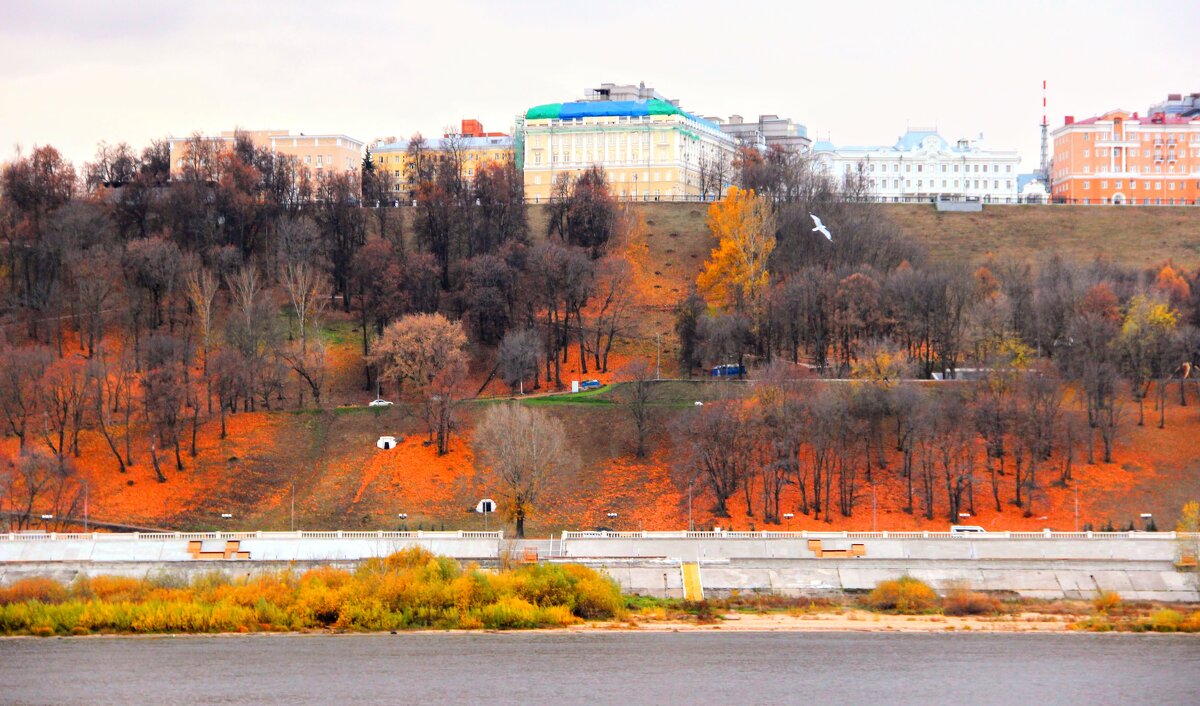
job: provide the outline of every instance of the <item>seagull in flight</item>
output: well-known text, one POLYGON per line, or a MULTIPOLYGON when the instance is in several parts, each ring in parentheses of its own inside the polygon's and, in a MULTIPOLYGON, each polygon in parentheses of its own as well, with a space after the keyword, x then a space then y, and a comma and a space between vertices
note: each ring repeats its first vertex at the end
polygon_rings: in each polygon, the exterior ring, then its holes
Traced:
POLYGON ((828 240, 832 243, 832 237, 830 232, 821 220, 821 219, 814 214, 810 213, 810 217, 814 220, 815 226, 812 230, 812 232, 820 232, 828 240))

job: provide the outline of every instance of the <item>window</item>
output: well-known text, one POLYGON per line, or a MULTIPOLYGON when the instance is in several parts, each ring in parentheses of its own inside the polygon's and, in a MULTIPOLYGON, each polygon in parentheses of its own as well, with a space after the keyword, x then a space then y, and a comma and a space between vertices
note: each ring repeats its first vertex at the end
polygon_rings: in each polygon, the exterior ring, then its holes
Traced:
POLYGON ((1086 149, 1084 150, 1083 151, 1083 157, 1085 157, 1085 158, 1090 156, 1089 152, 1091 151, 1086 149))
POLYGON ((1102 180, 1101 183, 1101 187, 1099 188, 1105 189, 1109 188, 1108 187, 1108 181, 1106 180, 1102 180))
POLYGON ((1118 180, 1115 183, 1115 187, 1113 188, 1119 189, 1123 188, 1122 187, 1122 181, 1118 180))
POLYGON ((1082 183, 1082 187, 1085 191, 1086 190, 1090 189, 1090 181, 1083 181, 1082 183))

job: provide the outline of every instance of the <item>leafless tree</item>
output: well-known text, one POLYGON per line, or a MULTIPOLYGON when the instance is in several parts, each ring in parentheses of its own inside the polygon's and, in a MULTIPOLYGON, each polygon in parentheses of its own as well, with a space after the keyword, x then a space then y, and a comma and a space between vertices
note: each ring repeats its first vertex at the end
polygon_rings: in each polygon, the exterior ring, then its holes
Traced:
POLYGON ((555 477, 571 473, 578 465, 578 458, 568 442, 562 423, 541 410, 528 408, 516 402, 489 406, 476 430, 473 444, 478 466, 490 473, 490 479, 499 486, 504 514, 515 523, 517 538, 524 537, 526 520, 536 512, 544 489, 555 477))
POLYGON ((513 389, 517 390, 520 394, 524 395, 524 381, 531 377, 537 377, 540 343, 535 332, 529 329, 513 329, 506 333, 500 344, 498 353, 500 378, 513 389))
POLYGON ((40 346, 18 348, 5 344, 0 344, 0 412, 7 427, 18 438, 21 451, 25 449, 30 424, 36 422, 40 402, 39 387, 42 377, 52 358, 50 351, 40 346))
POLYGON ((656 391, 653 368, 645 360, 636 359, 624 367, 619 377, 624 382, 619 388, 619 397, 627 407, 634 426, 636 440, 635 453, 638 458, 645 458, 647 451, 647 442, 652 426, 652 405, 656 396, 656 391))

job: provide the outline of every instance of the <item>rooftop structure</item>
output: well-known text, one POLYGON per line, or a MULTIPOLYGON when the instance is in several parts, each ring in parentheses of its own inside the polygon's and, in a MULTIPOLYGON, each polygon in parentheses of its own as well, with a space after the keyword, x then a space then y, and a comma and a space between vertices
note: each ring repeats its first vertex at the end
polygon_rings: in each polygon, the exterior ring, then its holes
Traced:
POLYGON ((742 116, 734 114, 726 120, 713 117, 705 118, 719 125, 721 130, 743 144, 767 148, 774 147, 804 153, 810 149, 812 142, 809 138, 806 126, 795 122, 789 118, 781 118, 775 114, 760 115, 756 121, 747 122, 742 116))
POLYGON ((586 89, 584 100, 591 101, 615 101, 658 100, 678 106, 678 101, 668 99, 651 87, 646 87, 644 81, 637 85, 627 84, 621 85, 610 83, 604 83, 595 88, 586 89))

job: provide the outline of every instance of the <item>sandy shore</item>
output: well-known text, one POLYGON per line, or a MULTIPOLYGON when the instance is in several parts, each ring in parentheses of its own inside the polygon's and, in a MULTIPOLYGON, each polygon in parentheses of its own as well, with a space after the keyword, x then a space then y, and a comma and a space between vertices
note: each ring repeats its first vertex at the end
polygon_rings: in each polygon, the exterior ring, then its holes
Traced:
MULTIPOLYGON (((1070 629, 1070 625, 1087 617, 1082 615, 1051 615, 1031 613, 983 617, 954 617, 939 615, 901 615, 879 614, 857 610, 840 612, 792 614, 780 613, 753 614, 745 613, 725 613, 717 621, 709 623, 669 620, 637 619, 626 622, 591 622, 568 627, 505 631, 493 630, 404 630, 393 634, 406 635, 429 634, 549 633, 643 632, 658 633, 685 632, 873 632, 910 633, 982 632, 1003 633, 1086 633, 1070 629)), ((385 635, 389 633, 325 631, 306 632, 198 633, 135 634, 130 635, 100 634, 81 636, 57 636, 57 639, 83 639, 129 638, 156 639, 176 637, 261 637, 335 635, 385 635)), ((50 638, 27 636, 0 636, 0 640, 41 640, 50 638)))
MULTIPOLYGON (((978 632, 1068 632, 1071 624, 1084 616, 1049 615, 1029 613, 991 617, 954 617, 938 615, 892 615, 850 610, 840 613, 817 613, 794 615, 777 613, 759 614, 732 613, 723 615, 722 620, 708 624, 672 621, 639 621, 634 628, 623 623, 608 628, 653 632, 709 631, 746 632, 950 632, 955 631, 978 632)), ((597 624, 575 628, 585 630, 601 627, 597 624)))

